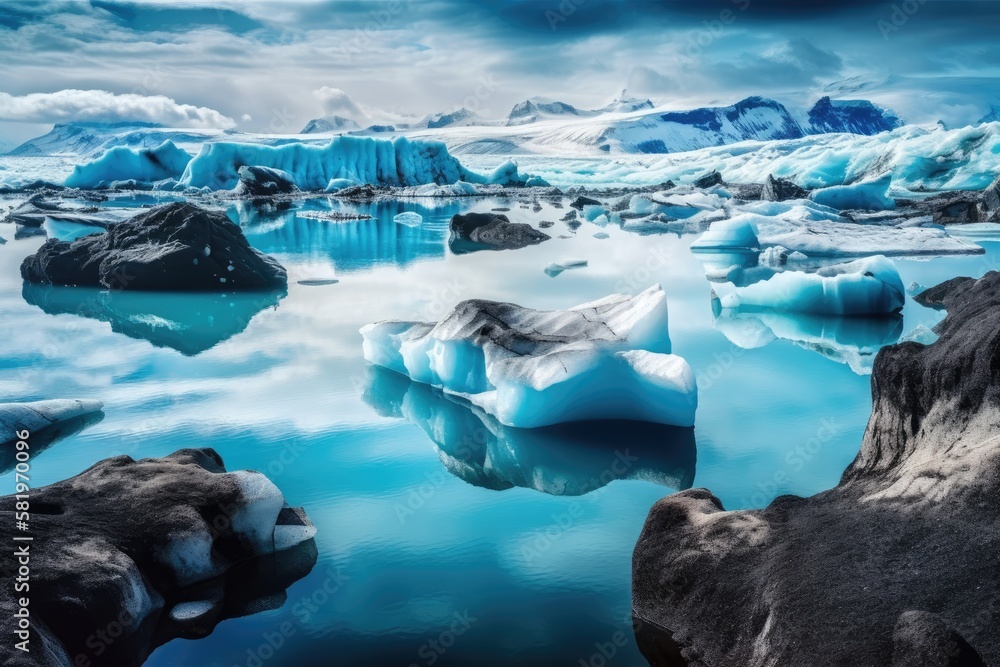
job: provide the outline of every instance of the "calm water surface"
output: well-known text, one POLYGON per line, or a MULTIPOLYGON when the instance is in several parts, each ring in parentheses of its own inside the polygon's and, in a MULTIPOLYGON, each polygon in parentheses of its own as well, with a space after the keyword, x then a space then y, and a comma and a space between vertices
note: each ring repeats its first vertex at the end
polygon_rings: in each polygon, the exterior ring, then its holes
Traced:
MULTIPOLYGON (((247 468, 267 472, 293 505, 303 505, 318 529, 319 561, 309 576, 292 585, 281 608, 224 622, 202 641, 176 640, 155 652, 148 664, 156 666, 313 665, 602 665, 598 645, 615 648, 610 665, 642 665, 630 631, 630 561, 632 548, 651 504, 680 488, 707 486, 730 508, 763 507, 779 493, 811 494, 834 486, 858 450, 871 407, 868 370, 874 352, 920 326, 932 327, 943 315, 909 302, 899 320, 836 321, 771 315, 715 317, 703 260, 688 250, 693 237, 639 236, 586 223, 574 234, 560 221, 565 209, 522 210, 517 202, 424 200, 363 206, 375 220, 336 223, 285 212, 261 213, 243 205, 230 210, 255 246, 278 257, 291 273, 288 293, 242 296, 107 294, 92 290, 22 288, 17 266, 43 239, 14 240, 13 226, 0 225, 0 332, 0 385, 7 401, 90 396, 105 401, 105 420, 39 454, 32 464, 36 486, 64 479, 111 455, 163 456, 183 447, 214 447, 231 470, 247 468), (699 376, 700 404, 695 431, 614 423, 533 431, 506 429, 404 378, 366 366, 358 328, 381 318, 438 320, 459 300, 474 297, 508 301, 541 309, 565 308, 615 292, 636 292, 658 281, 668 291, 673 351, 687 358, 699 376), (520 251, 455 255, 447 249, 447 222, 454 213, 509 205, 516 219, 556 221, 549 233, 568 236, 520 251), (542 270, 550 262, 576 257, 589 260, 589 267, 550 277, 542 270), (419 229, 394 224, 392 215, 415 210, 426 218, 419 229), (286 621, 293 632, 278 650, 260 649, 286 621), (330 279, 338 284, 305 287, 296 281, 330 279), (623 647, 613 645, 618 631, 629 639, 623 647)), ((896 261, 905 282, 931 285, 956 275, 980 275, 998 264, 999 244, 985 243, 987 256, 896 261)), ((330 204, 313 201, 298 206, 319 211, 330 204)))

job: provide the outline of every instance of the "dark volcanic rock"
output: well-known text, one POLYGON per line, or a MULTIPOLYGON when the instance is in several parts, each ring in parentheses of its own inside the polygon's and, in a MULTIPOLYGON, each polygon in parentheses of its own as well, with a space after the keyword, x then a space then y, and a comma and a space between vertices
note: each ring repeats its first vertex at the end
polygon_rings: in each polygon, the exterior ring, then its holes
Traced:
POLYGON ((506 215, 490 213, 472 213, 464 215, 455 215, 450 222, 451 236, 449 243, 453 253, 466 253, 481 250, 498 250, 517 249, 540 243, 552 237, 525 223, 511 223, 506 215))
POLYGON ((260 166, 244 166, 239 169, 239 182, 234 190, 235 195, 248 198, 268 198, 280 195, 292 194, 299 191, 288 173, 277 169, 260 166))
MULTIPOLYGON (((181 635, 190 638, 207 635, 220 620, 279 607, 285 600, 284 588, 309 572, 316 559, 314 529, 302 511, 287 507, 279 490, 261 474, 245 471, 227 473, 219 456, 212 450, 186 449, 164 458, 135 461, 124 455, 102 461, 74 478, 31 491, 30 543, 11 542, 0 557, 4 573, 18 572, 16 548, 27 547, 30 558, 30 654, 13 650, 20 596, 8 585, 0 593, 0 628, 7 642, 0 665, 83 665, 125 667, 141 664, 155 647, 181 635)), ((0 519, 14 527, 15 496, 0 497, 0 519)))
POLYGON ((216 291, 221 292, 280 289, 287 286, 286 272, 276 261, 251 248, 240 228, 223 213, 205 210, 187 203, 174 203, 158 207, 115 225, 107 233, 83 237, 72 242, 49 239, 36 254, 25 259, 21 266, 22 278, 31 283, 72 286, 89 286, 142 291, 216 291))
POLYGON ((791 181, 782 179, 776 179, 773 175, 769 175, 765 183, 761 192, 761 199, 767 201, 773 201, 778 202, 795 199, 800 199, 807 198, 809 194, 806 190, 800 187, 791 181))
POLYGON ((571 208, 581 210, 586 206, 591 205, 603 205, 600 201, 584 196, 580 196, 570 204, 571 208))
POLYGON ((997 179, 983 191, 957 191, 940 194, 920 200, 903 200, 898 203, 908 216, 926 215, 932 217, 934 223, 943 225, 985 222, 1000 222, 1000 178, 997 179))
POLYGON ((720 185, 724 182, 721 175, 718 171, 714 170, 713 171, 695 180, 693 184, 695 187, 703 189, 709 188, 718 185, 720 185))
POLYGON ((937 342, 929 346, 908 342, 882 349, 875 360, 872 384, 874 407, 861 449, 836 488, 809 498, 782 496, 762 511, 727 512, 709 490, 692 490, 658 501, 649 515, 633 556, 633 603, 644 653, 658 664, 682 664, 663 657, 680 654, 689 664, 710 666, 920 665, 972 665, 1000 663, 1000 482, 1000 273, 993 272, 979 280, 955 280, 925 293, 927 300, 942 304, 948 311, 937 342))

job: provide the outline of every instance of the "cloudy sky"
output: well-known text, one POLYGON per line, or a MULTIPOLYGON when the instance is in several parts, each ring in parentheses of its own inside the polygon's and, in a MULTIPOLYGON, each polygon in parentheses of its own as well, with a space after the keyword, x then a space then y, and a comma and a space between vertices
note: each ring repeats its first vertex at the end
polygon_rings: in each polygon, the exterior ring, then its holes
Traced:
POLYGON ((295 132, 313 117, 336 113, 373 123, 467 106, 490 118, 504 117, 515 102, 541 95, 587 108, 602 106, 626 86, 631 93, 677 109, 712 103, 729 104, 751 94, 770 96, 791 106, 807 106, 825 93, 842 98, 865 97, 890 106, 912 122, 971 123, 1000 103, 1000 43, 994 35, 1000 19, 1000 1, 905 0, 894 3, 851 0, 421 0, 207 1, 203 2, 0 0, 0 141, 11 144, 48 130, 52 123, 73 120, 143 120, 175 126, 233 128, 255 132, 295 132))

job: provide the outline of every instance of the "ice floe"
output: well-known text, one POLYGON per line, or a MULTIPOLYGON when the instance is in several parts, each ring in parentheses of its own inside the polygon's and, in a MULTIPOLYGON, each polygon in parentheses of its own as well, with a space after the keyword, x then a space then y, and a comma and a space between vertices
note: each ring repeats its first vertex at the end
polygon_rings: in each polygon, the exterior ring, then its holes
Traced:
POLYGON ((655 286, 636 296, 614 295, 563 311, 537 311, 512 304, 477 300, 462 302, 440 323, 390 321, 369 325, 362 329, 364 356, 368 361, 464 397, 506 425, 527 428, 580 420, 625 419, 692 427, 698 402, 694 373, 685 360, 670 353, 666 296, 661 287, 655 286))

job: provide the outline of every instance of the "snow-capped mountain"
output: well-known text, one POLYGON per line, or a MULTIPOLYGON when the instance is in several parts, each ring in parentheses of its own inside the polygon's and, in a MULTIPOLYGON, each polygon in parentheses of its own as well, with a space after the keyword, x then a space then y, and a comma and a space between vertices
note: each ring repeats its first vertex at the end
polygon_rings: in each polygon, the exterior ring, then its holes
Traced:
POLYGON ((424 128, 435 129, 449 127, 461 127, 487 125, 488 121, 476 113, 466 108, 461 108, 454 111, 437 113, 426 116, 419 122, 411 126, 413 128, 424 128))
POLYGON ((109 123, 91 122, 80 122, 57 124, 46 134, 27 141, 10 151, 8 155, 21 157, 74 156, 90 157, 116 146, 126 146, 136 148, 153 148, 168 140, 180 145, 199 145, 211 139, 226 134, 220 130, 171 129, 152 123, 130 121, 109 123))
POLYGON ((354 120, 340 116, 333 115, 310 120, 301 131, 300 134, 311 134, 355 130, 360 129, 360 125, 354 120))
POLYGON ((808 113, 810 127, 806 128, 807 134, 817 134, 843 132, 866 135, 872 135, 895 129, 903 125, 902 120, 893 112, 866 100, 833 100, 829 97, 822 97, 808 113))
POLYGON ((515 126, 529 124, 542 120, 558 118, 589 116, 594 112, 581 111, 569 104, 536 97, 517 104, 512 109, 505 123, 508 126, 515 126))
POLYGON ((760 97, 751 97, 727 107, 703 108, 687 111, 645 114, 637 118, 613 123, 600 138, 599 148, 605 152, 646 153, 670 153, 723 145, 751 139, 761 140, 791 139, 803 136, 802 129, 785 107, 776 101, 760 97))
POLYGON ((628 96, 627 90, 623 90, 613 101, 601 108, 596 110, 597 113, 627 113, 653 109, 654 105, 651 100, 631 97, 628 96))

